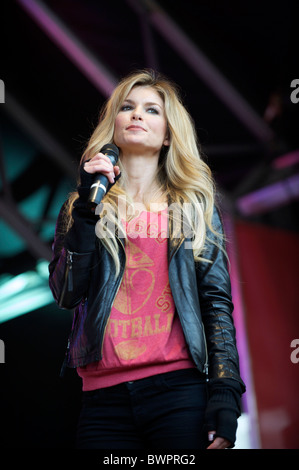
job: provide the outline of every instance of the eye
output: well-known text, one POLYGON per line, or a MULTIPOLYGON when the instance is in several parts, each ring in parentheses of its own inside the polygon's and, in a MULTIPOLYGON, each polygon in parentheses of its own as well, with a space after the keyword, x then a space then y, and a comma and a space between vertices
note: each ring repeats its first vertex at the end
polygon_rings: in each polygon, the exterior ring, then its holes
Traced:
POLYGON ((155 114, 159 114, 159 112, 156 108, 152 107, 151 107, 147 109, 147 112, 155 114))
POLYGON ((132 105, 126 104, 125 104, 121 106, 120 111, 127 111, 132 109, 132 105))

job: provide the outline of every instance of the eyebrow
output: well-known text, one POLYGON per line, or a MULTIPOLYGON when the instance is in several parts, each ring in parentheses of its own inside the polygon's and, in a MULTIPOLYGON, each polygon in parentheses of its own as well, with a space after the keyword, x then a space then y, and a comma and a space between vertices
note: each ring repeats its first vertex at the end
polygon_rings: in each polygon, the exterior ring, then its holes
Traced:
MULTIPOLYGON (((155 102, 147 102, 146 101, 145 106, 150 106, 155 105, 161 108, 162 109, 163 109, 161 105, 155 102)), ((124 103, 126 102, 130 104, 135 104, 135 101, 130 99, 126 99, 125 98, 124 103)))

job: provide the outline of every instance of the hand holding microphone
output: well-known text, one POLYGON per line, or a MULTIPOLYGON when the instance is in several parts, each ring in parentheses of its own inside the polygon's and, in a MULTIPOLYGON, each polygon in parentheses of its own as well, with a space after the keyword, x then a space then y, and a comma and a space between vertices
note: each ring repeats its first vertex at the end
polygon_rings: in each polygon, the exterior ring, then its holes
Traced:
POLYGON ((105 144, 102 148, 98 154, 97 154, 90 160, 84 164, 84 169, 87 173, 96 174, 93 183, 90 188, 90 192, 88 200, 88 206, 93 212, 106 193, 109 184, 113 184, 115 181, 115 177, 119 176, 120 172, 119 167, 115 165, 118 159, 119 149, 113 144, 105 144))

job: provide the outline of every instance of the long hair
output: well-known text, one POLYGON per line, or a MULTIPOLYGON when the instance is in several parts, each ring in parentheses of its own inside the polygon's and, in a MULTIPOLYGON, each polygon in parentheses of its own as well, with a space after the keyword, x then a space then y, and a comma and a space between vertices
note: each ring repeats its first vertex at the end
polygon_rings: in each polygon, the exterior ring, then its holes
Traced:
MULTIPOLYGON (((182 102, 177 86, 167 78, 151 70, 142 70, 133 73, 123 79, 116 88, 102 110, 98 124, 93 132, 81 159, 81 164, 98 153, 104 144, 113 142, 115 119, 124 101, 132 89, 137 86, 152 87, 160 96, 164 102, 170 145, 161 149, 156 178, 159 189, 159 195, 181 210, 185 221, 192 230, 192 247, 195 261, 204 261, 204 250, 207 239, 207 228, 217 235, 212 225, 212 218, 215 200, 215 185, 210 168, 203 160, 193 120, 182 102)), ((132 203, 126 191, 127 180, 125 171, 120 158, 118 164, 122 174, 121 178, 115 183, 103 199, 103 207, 110 207, 104 219, 112 221, 110 226, 118 230, 110 230, 106 225, 106 236, 101 236, 100 240, 110 253, 115 263, 117 274, 119 270, 118 246, 116 232, 126 238, 118 212, 118 203, 120 198, 128 208, 132 203)), ((77 191, 69 197, 67 217, 71 224, 71 214, 74 202, 78 196, 77 191)), ((170 238, 176 236, 174 233, 169 233, 170 238)), ((145 202, 148 209, 150 200, 145 202)), ((171 217, 175 217, 172 213, 171 217)))

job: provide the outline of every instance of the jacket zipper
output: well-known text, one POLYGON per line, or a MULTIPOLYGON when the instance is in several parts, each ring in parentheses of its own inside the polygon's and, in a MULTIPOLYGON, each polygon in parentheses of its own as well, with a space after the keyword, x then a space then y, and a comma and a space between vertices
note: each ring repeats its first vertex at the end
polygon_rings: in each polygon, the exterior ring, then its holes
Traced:
POLYGON ((59 301, 59 306, 63 306, 62 305, 65 295, 67 289, 70 293, 73 289, 73 276, 72 272, 73 252, 68 251, 67 249, 67 254, 66 267, 64 277, 64 283, 63 287, 59 301))
POLYGON ((64 377, 65 372, 68 362, 69 358, 70 346, 70 339, 68 339, 67 347, 66 350, 64 359, 60 372, 60 377, 64 377))
POLYGON ((204 372, 206 375, 206 379, 208 382, 208 368, 209 370, 208 361, 208 357, 207 344, 206 337, 204 329, 204 325, 203 327, 203 332, 205 348, 205 357, 204 372))

